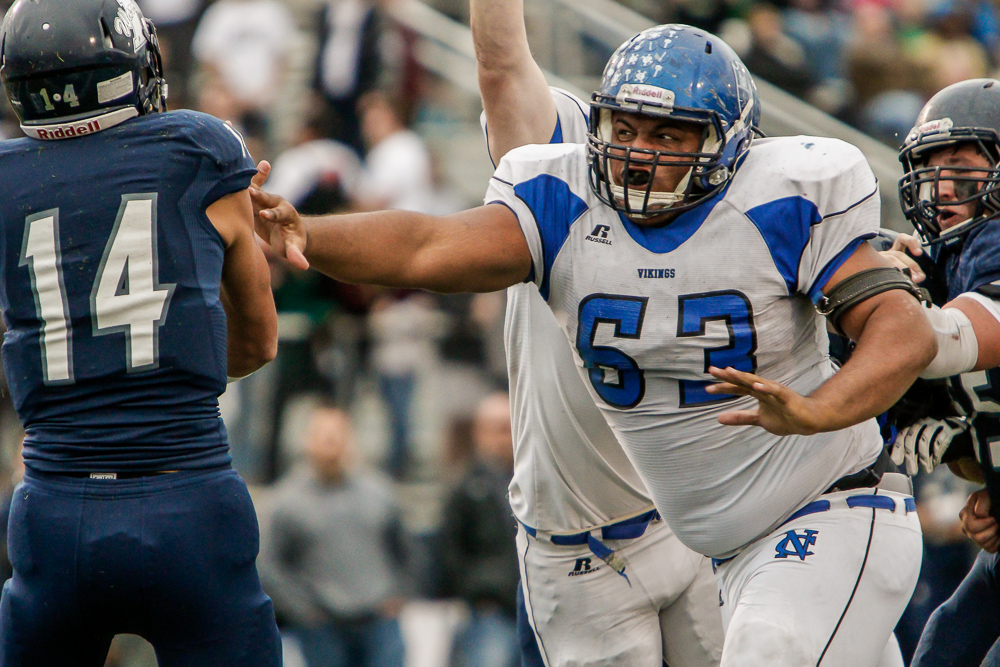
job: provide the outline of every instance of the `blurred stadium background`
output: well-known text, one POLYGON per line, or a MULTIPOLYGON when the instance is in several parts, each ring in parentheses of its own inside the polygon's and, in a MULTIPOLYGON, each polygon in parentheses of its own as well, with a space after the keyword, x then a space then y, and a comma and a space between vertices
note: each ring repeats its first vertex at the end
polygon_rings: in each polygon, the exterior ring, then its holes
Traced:
MULTIPOLYGON (((503 450, 504 418, 489 410, 491 394, 506 389, 502 342, 504 295, 446 296, 358 287, 295 271, 272 258, 272 281, 280 317, 280 345, 277 360, 248 379, 230 386, 222 401, 236 467, 252 487, 262 529, 261 573, 287 637, 286 665, 308 667, 300 648, 319 624, 338 623, 350 628, 375 620, 399 621, 408 667, 465 665, 469 608, 495 608, 500 618, 509 614, 513 520, 502 519, 488 536, 473 530, 504 505, 501 485, 483 485, 475 470, 490 469, 500 481, 511 474, 503 450), (313 488, 303 481, 327 469, 356 482, 358 494, 313 488), (345 410, 354 429, 330 413, 331 404, 345 410), (348 543, 347 534, 370 537, 348 543)), ((270 186, 309 213, 394 207, 445 213, 480 203, 493 169, 482 133, 467 0, 137 0, 158 26, 173 108, 196 108, 230 120, 245 134, 254 156, 275 165, 270 186)), ((895 150, 930 93, 962 79, 996 75, 1000 59, 1000 1, 982 0, 524 0, 529 40, 551 83, 588 98, 615 46, 652 23, 687 22, 719 34, 737 50, 756 77, 762 95, 765 133, 834 135, 862 147, 881 182, 884 226, 905 231, 894 188, 900 173, 895 150)), ((926 541, 924 573, 897 634, 908 656, 931 609, 952 591, 975 555, 957 527, 957 513, 970 489, 946 472, 920 480, 918 497, 926 541)), ((7 499, 20 475, 20 425, 4 392, 0 413, 0 490, 7 499)), ((108 666, 143 667, 156 664, 149 647, 136 637, 117 640, 108 666)), ((21 136, 11 110, 0 106, 0 138, 21 136)), ((0 573, 9 577, 9 562, 0 554, 0 573)))

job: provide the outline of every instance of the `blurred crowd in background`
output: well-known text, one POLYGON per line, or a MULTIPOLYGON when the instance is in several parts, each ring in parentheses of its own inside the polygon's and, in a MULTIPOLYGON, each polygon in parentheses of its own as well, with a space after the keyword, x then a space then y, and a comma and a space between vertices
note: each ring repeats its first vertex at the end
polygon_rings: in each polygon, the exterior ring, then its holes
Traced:
MULTIPOLYGON (((300 272, 271 256, 271 278, 280 319, 278 359, 258 373, 229 387, 222 400, 235 466, 251 486, 261 523, 260 571, 285 636, 287 667, 351 665, 429 667, 518 665, 513 610, 518 571, 506 489, 513 466, 503 347, 504 294, 446 296, 341 284, 315 273, 300 272)), ((417 64, 414 35, 392 20, 393 0, 137 0, 158 29, 173 109, 193 108, 230 120, 243 133, 254 156, 274 164, 267 189, 285 196, 305 214, 397 208, 444 214, 478 204, 487 182, 461 177, 468 161, 490 166, 483 137, 448 142, 458 113, 478 117, 478 99, 457 95, 417 64)), ((737 50, 753 73, 896 148, 930 94, 959 80, 995 75, 1000 64, 1000 0, 620 0, 652 21, 690 23, 719 34, 737 50)), ((976 555, 958 528, 957 514, 971 488, 944 470, 917 480, 926 547, 923 577, 897 633, 906 655, 911 654, 926 617, 957 585, 976 555)), ((8 400, 0 406, 0 487, 8 495, 19 477, 20 426, 8 400)), ((118 642, 108 664, 123 667, 154 664, 140 641, 118 642)), ((468 0, 430 0, 427 4, 468 26, 468 0)), ((0 108, 0 138, 21 136, 10 110, 0 108)), ((596 77, 610 53, 595 45, 592 58, 596 77)))

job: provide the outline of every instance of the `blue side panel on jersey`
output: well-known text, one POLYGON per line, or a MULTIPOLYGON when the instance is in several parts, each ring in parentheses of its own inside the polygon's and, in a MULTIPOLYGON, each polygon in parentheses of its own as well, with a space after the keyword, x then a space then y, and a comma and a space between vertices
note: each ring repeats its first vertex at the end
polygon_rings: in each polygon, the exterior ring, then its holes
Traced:
POLYGON ((770 252, 773 262, 784 280, 789 294, 797 292, 799 262, 809 240, 811 226, 819 223, 822 219, 815 204, 803 197, 792 196, 765 203, 747 211, 746 215, 760 232, 770 252))
POLYGON ((949 286, 949 301, 962 293, 976 290, 1000 279, 1000 222, 989 222, 970 233, 963 246, 958 261, 947 257, 946 262, 947 281, 949 286))
POLYGON ((623 213, 618 214, 626 230, 635 242, 651 252, 662 254, 671 252, 688 240, 696 232, 725 194, 728 186, 720 192, 701 204, 681 214, 666 225, 658 226, 641 226, 631 221, 623 213))
POLYGON ((557 115, 556 125, 552 136, 549 141, 550 144, 559 144, 563 143, 563 136, 562 132, 561 121, 557 115))
POLYGON ((570 227, 587 209, 586 203, 571 191, 569 185, 564 181, 548 174, 543 174, 524 182, 514 185, 514 192, 531 210, 539 230, 543 248, 544 273, 539 290, 542 297, 547 300, 549 293, 550 270, 568 235, 570 227))
POLYGON ((870 239, 875 237, 876 233, 870 233, 857 238, 853 240, 825 266, 816 280, 813 285, 809 288, 808 295, 814 303, 818 301, 822 295, 822 289, 836 271, 857 249, 860 245, 870 239))

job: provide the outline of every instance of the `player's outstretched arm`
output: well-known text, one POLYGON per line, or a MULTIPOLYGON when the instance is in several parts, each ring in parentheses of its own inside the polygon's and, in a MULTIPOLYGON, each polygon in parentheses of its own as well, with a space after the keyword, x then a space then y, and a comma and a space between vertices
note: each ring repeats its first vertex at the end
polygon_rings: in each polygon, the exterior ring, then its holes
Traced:
POLYGON ((471 25, 476 56, 478 78, 483 106, 486 114, 490 154, 496 165, 508 151, 523 145, 549 142, 555 129, 557 112, 544 75, 530 53, 523 15, 523 0, 470 0, 471 25))
POLYGON ((492 204, 446 216, 435 216, 399 210, 302 218, 287 201, 252 186, 251 193, 257 213, 257 232, 282 256, 291 259, 298 257, 314 269, 343 282, 372 284, 392 287, 417 288, 440 292, 493 292, 523 281, 530 273, 532 260, 526 240, 514 213, 504 205, 492 204))
POLYGON ((252 204, 247 189, 223 197, 209 206, 206 212, 210 220, 222 237, 226 246, 221 283, 221 297, 227 316, 227 376, 242 377, 253 372, 274 358, 277 351, 277 317, 270 284, 270 272, 265 258, 254 237, 252 204))
MULTIPOLYGON (((891 290, 862 301, 846 312, 839 321, 840 327, 858 344, 848 362, 834 375, 809 396, 803 396, 779 383, 733 369, 710 369, 711 374, 722 382, 708 388, 708 392, 749 395, 758 399, 758 409, 726 412, 719 416, 720 423, 732 425, 757 425, 777 434, 811 434, 842 429, 881 414, 897 401, 935 356, 938 347, 933 331, 916 298, 903 290, 891 290)), ((866 244, 862 244, 834 274, 823 289, 825 294, 843 280, 865 269, 888 266, 888 262, 866 244)))

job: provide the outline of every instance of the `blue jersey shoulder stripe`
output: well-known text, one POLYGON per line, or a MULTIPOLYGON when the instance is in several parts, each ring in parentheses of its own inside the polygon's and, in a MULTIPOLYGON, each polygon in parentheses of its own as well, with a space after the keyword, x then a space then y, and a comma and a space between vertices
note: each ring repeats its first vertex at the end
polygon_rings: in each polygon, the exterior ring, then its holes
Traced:
POLYGON ((539 292, 543 298, 548 299, 550 271, 555 259, 566 240, 572 225, 587 209, 586 203, 571 191, 569 185, 564 181, 548 174, 543 174, 514 186, 514 193, 532 210, 542 243, 544 267, 539 292))
POLYGON ((802 254, 810 238, 810 228, 822 220, 815 203, 798 195, 771 201, 748 210, 745 214, 758 230, 766 243, 775 266, 784 280, 789 294, 797 292, 799 266, 802 254))
POLYGON ((563 138, 561 125, 561 121, 557 115, 556 123, 554 131, 552 136, 549 142, 551 144, 559 144, 563 143, 563 138))
MULTIPOLYGON (((810 231, 812 226, 849 212, 878 193, 877 187, 872 192, 840 211, 821 216, 816 205, 807 199, 799 196, 792 196, 765 203, 747 211, 746 215, 759 230, 768 247, 775 265, 786 284, 789 294, 797 290, 799 268, 802 254, 810 239, 810 231)), ((851 253, 840 254, 826 267, 808 293, 811 298, 818 299, 818 290, 851 253)), ((873 238, 874 233, 852 242, 852 252, 863 239, 873 238)))

